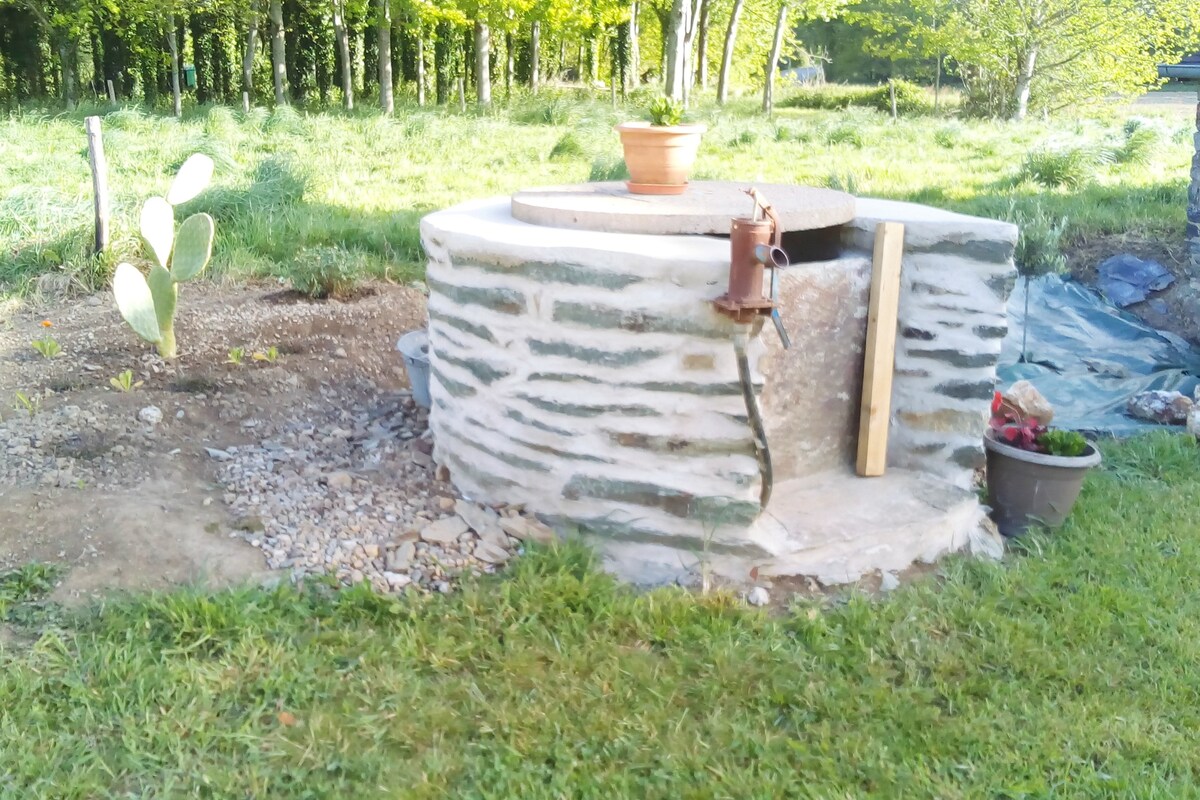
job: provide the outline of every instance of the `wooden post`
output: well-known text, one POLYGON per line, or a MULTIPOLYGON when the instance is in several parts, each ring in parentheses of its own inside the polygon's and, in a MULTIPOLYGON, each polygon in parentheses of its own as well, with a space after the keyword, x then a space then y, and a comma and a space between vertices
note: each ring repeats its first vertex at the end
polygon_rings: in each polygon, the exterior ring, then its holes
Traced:
POLYGON ((897 119, 897 104, 894 79, 889 80, 889 87, 891 111, 891 116, 894 121, 897 119))
POLYGON ((116 105, 117 101, 114 85, 112 79, 106 81, 107 87, 108 96, 111 104, 116 105))
POLYGON ((97 115, 85 118, 85 128, 87 136, 89 160, 93 182, 95 221, 95 251, 98 255, 105 250, 109 242, 109 228, 110 208, 107 184, 107 170, 102 138, 101 119, 97 115))
POLYGON ((249 91, 242 91, 242 98, 243 112, 248 113, 250 109, 249 91))
POLYGON ((466 109, 465 88, 465 79, 460 76, 457 80, 457 86, 459 98, 460 112, 465 113, 466 109))
POLYGON ((864 477, 883 476, 886 467, 888 435, 900 288, 900 275, 903 250, 904 226, 899 223, 880 223, 876 230, 866 343, 864 375, 861 405, 856 470, 857 474, 864 477))

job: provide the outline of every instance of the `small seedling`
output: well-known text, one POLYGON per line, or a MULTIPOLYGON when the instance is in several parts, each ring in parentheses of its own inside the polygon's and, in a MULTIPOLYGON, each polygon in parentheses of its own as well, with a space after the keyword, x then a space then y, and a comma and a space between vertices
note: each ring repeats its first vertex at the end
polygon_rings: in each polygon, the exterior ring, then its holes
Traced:
POLYGON ((225 363, 233 364, 240 366, 243 362, 245 354, 245 349, 242 347, 236 347, 230 349, 225 363))
POLYGON ((253 360, 258 361, 264 361, 271 364, 275 363, 277 360, 279 355, 277 347, 271 345, 267 350, 254 352, 252 356, 253 360))
POLYGON ((37 414, 40 408, 41 397, 35 395, 31 398, 18 390, 14 395, 14 400, 13 409, 19 411, 24 410, 31 417, 37 414))
POLYGON ((42 338, 34 341, 30 344, 42 357, 48 360, 57 357, 62 354, 62 350, 60 346, 54 338, 49 336, 46 336, 42 338))
POLYGON ((143 381, 133 381, 133 374, 132 370, 126 370, 116 376, 110 379, 110 385, 117 390, 122 392, 127 393, 143 385, 143 381))

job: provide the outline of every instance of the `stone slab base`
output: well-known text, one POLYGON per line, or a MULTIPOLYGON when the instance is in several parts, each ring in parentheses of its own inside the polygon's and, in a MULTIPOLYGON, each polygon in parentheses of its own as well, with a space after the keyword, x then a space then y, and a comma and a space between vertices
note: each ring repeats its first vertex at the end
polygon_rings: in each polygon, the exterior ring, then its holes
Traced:
POLYGON ((772 554, 730 552, 723 547, 712 553, 693 545, 617 542, 602 536, 584 536, 585 540, 603 554, 606 568, 625 580, 642 585, 656 585, 674 581, 686 582, 706 567, 715 575, 739 584, 752 583, 752 569, 759 578, 800 575, 813 577, 825 585, 849 583, 878 570, 901 570, 916 562, 930 563, 946 553, 966 548, 975 553, 997 555, 1003 550, 996 534, 984 526, 985 513, 974 493, 925 474, 895 469, 878 478, 860 478, 843 470, 777 483, 767 511, 747 530, 747 539, 772 554))

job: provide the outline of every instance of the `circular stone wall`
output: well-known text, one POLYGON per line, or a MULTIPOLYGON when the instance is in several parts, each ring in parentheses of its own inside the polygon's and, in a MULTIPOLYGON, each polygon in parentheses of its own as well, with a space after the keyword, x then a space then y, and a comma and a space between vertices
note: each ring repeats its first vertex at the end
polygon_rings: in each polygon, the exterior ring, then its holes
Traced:
MULTIPOLYGON (((714 573, 745 581, 749 574, 809 574, 827 582, 852 580, 873 569, 897 569, 963 546, 978 528, 981 510, 969 487, 976 467, 1012 279, 1013 226, 905 204, 863 200, 840 231, 842 257, 785 269, 781 279, 781 307, 795 346, 783 353, 769 324, 762 335, 715 312, 711 302, 727 289, 730 241, 722 236, 628 233, 619 226, 727 233, 731 208, 721 207, 725 222, 689 199, 620 197, 595 207, 596 188, 543 190, 462 205, 426 216, 420 227, 428 259, 431 415, 436 460, 448 466, 457 489, 475 502, 524 504, 563 534, 581 533, 601 549, 610 568, 639 583, 672 580, 703 560, 714 573), (888 475, 859 480, 851 474, 874 226, 883 220, 903 222, 906 229, 888 475), (763 479, 738 375, 733 339, 748 332, 751 370, 776 464, 773 500, 764 512, 759 503, 763 479), (668 207, 669 214, 624 214, 631 204, 668 207), (544 200, 549 194, 566 197, 558 209, 544 200), (588 216, 605 230, 578 228, 588 216)), ((783 205, 793 187, 761 186, 790 230, 828 226, 854 212, 833 192, 827 215, 801 215, 783 205)), ((751 208, 739 185, 726 184, 718 193, 727 202, 751 208)))

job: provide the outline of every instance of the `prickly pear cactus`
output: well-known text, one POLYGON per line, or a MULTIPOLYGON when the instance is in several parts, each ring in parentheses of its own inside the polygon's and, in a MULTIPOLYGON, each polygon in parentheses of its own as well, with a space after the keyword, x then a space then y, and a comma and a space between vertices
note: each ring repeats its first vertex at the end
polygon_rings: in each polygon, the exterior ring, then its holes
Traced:
POLYGON ((140 222, 141 235, 155 262, 146 276, 130 263, 119 263, 114 276, 113 289, 118 308, 129 326, 141 338, 156 345, 162 358, 173 359, 177 354, 173 324, 178 297, 178 284, 196 277, 204 270, 210 260, 215 231, 214 221, 208 214, 200 213, 188 217, 175 231, 174 207, 195 197, 208 185, 213 172, 213 161, 203 154, 194 154, 185 161, 173 182, 166 198, 152 197, 143 204, 140 222))

